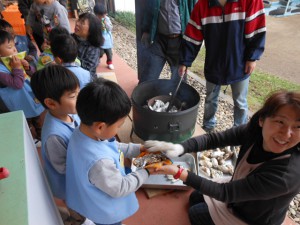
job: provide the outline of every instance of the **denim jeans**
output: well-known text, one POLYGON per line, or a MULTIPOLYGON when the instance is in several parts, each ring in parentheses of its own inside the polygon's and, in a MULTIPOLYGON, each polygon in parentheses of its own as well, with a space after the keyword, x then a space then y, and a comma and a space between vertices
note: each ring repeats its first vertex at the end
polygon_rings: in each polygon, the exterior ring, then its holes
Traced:
POLYGON ((143 50, 143 59, 144 61, 141 70, 139 78, 139 83, 146 81, 159 79, 159 77, 166 62, 169 64, 171 72, 171 78, 172 82, 179 82, 180 77, 178 73, 179 55, 179 51, 182 39, 181 36, 173 39, 162 35, 157 35, 157 36, 153 44, 151 44, 149 48, 143 50))
POLYGON ((118 223, 110 224, 101 224, 95 223, 95 225, 122 225, 122 222, 116 222, 118 223))
MULTIPOLYGON (((249 76, 248 78, 239 82, 234 83, 230 85, 232 90, 232 96, 234 104, 234 126, 239 126, 239 125, 247 123, 248 117, 248 108, 247 99, 249 80, 249 76)), ((216 124, 216 120, 215 116, 218 106, 218 99, 220 91, 221 85, 216 85, 207 81, 206 82, 206 96, 204 109, 203 128, 206 130, 210 130, 214 128, 216 124)))

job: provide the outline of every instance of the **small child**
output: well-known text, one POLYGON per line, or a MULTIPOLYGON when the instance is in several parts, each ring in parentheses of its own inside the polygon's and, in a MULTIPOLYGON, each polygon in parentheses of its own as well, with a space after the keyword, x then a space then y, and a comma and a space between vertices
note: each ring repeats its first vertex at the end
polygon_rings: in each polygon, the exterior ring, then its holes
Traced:
POLYGON ((105 52, 107 59, 107 61, 106 62, 109 69, 113 70, 114 68, 112 61, 112 57, 113 55, 112 51, 113 43, 112 30, 113 26, 111 22, 109 17, 107 15, 107 10, 105 5, 103 4, 97 3, 94 8, 94 12, 97 17, 101 20, 102 28, 102 33, 104 40, 104 42, 102 46, 101 45, 100 59, 104 54, 105 52))
MULTIPOLYGON (((54 196, 55 197, 64 201, 65 199, 65 182, 66 160, 66 152, 70 137, 73 131, 79 124, 80 120, 76 114, 76 102, 79 91, 79 82, 76 76, 69 70, 59 65, 51 65, 34 73, 31 79, 31 86, 34 93, 39 100, 48 111, 46 115, 42 129, 42 149, 41 147, 42 158, 44 162, 44 169, 47 176, 50 187, 54 196)), ((78 216, 81 221, 85 220, 79 216, 78 216)))
POLYGON ((88 217, 96 224, 107 224, 121 225, 121 221, 135 213, 138 209, 138 202, 134 193, 148 178, 153 169, 143 169, 130 173, 126 175, 124 168, 124 157, 131 158, 136 157, 144 147, 138 144, 131 144, 118 143, 114 137, 124 122, 131 109, 131 103, 129 98, 119 85, 111 81, 99 78, 97 78, 81 90, 78 97, 76 107, 81 123, 79 127, 75 129, 70 139, 67 152, 66 187, 66 197, 68 206, 82 215, 88 217))
POLYGON ((31 66, 35 66, 38 57, 37 54, 37 50, 35 46, 30 39, 28 35, 23 35, 25 36, 19 35, 15 35, 14 29, 10 23, 3 19, 0 19, 0 29, 9 32, 14 38, 15 46, 18 52, 21 52, 26 51, 26 53, 25 60, 29 62, 31 66))
POLYGON ((53 64, 55 64, 53 54, 51 50, 51 42, 56 36, 63 35, 70 35, 67 29, 64 28, 60 26, 59 26, 52 29, 49 34, 49 40, 43 43, 43 47, 42 45, 43 50, 38 59, 38 60, 36 67, 38 71, 46 66, 53 64))
POLYGON ((26 29, 28 34, 33 36, 40 50, 43 51, 42 45, 49 40, 49 34, 51 30, 55 27, 60 26, 66 28, 70 33, 70 26, 68 18, 68 13, 65 7, 61 5, 58 1, 54 0, 34 0, 31 6, 26 22, 26 29))
POLYGON ((25 79, 25 75, 24 70, 26 71, 26 74, 30 76, 34 71, 34 68, 30 66, 28 62, 24 59, 20 59, 15 55, 18 53, 14 43, 14 39, 12 35, 6 31, 0 29, 0 57, 11 57, 9 65, 11 67, 11 71, 8 67, 6 67, 1 58, 0 65, 0 97, 8 109, 11 111, 23 110, 24 113, 30 128, 32 124, 35 129, 37 137, 35 137, 35 132, 31 130, 34 138, 40 139, 40 134, 42 123, 42 119, 40 115, 44 110, 43 106, 37 100, 33 94, 31 89, 29 80, 25 79))
MULTIPOLYGON (((75 62, 77 55, 77 44, 75 40, 72 36, 67 34, 68 35, 59 35, 53 38, 53 41, 51 38, 51 43, 50 43, 52 54, 53 52, 54 59, 56 63, 65 67, 71 71, 76 75, 79 80, 80 85, 80 89, 82 89, 85 85, 91 81, 91 79, 90 72, 84 69, 76 62, 75 62)), ((51 33, 55 30, 53 29, 51 33)))

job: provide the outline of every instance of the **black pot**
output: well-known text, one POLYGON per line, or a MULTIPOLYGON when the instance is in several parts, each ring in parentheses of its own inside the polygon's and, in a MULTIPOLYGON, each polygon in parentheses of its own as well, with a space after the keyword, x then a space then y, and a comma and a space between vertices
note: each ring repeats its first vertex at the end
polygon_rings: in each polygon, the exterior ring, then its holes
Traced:
POLYGON ((200 101, 200 97, 197 91, 192 87, 186 83, 182 83, 180 88, 176 97, 183 103, 181 111, 172 113, 151 111, 147 106, 148 104, 148 100, 156 96, 163 95, 169 95, 169 93, 174 91, 176 87, 176 83, 173 83, 169 80, 163 79, 159 79, 141 83, 134 89, 131 97, 133 106, 133 129, 137 136, 144 140, 156 140, 167 141, 176 143, 181 142, 189 138, 193 135, 195 127, 198 112, 198 108, 200 101))

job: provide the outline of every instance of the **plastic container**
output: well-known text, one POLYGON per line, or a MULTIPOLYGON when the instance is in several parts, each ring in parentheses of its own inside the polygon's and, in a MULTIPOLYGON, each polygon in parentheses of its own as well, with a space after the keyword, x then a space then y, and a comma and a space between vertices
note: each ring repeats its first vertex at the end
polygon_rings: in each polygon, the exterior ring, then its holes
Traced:
POLYGON ((26 35, 25 21, 24 20, 24 19, 20 17, 22 16, 19 10, 18 11, 18 6, 17 4, 13 4, 9 6, 3 11, 2 10, 3 19, 4 19, 11 24, 14 30, 16 35, 26 35))

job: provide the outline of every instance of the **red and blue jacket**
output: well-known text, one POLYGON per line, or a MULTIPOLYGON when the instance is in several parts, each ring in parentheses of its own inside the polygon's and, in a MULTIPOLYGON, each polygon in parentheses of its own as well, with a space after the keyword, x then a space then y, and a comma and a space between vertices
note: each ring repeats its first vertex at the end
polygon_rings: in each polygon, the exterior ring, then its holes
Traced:
POLYGON ((183 42, 182 51, 180 58, 180 64, 190 67, 192 63, 195 59, 204 41, 206 51, 204 73, 206 80, 217 85, 225 85, 234 83, 246 79, 251 74, 245 74, 245 62, 258 60, 264 51, 266 31, 266 26, 264 8, 262 0, 228 0, 223 7, 217 0, 199 0, 195 6, 191 15, 190 20, 186 28, 183 42))

